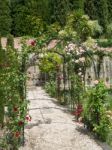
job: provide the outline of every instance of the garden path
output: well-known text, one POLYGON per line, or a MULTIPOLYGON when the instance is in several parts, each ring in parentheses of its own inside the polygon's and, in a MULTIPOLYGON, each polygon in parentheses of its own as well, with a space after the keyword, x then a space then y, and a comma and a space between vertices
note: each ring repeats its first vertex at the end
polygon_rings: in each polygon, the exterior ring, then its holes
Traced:
POLYGON ((69 113, 66 108, 59 105, 57 103, 55 99, 49 97, 41 87, 33 87, 28 89, 28 98, 30 101, 29 110, 32 117, 32 121, 28 123, 28 124, 25 128, 25 136, 26 140, 25 142, 25 146, 20 148, 20 150, 103 150, 95 141, 95 140, 88 135, 86 129, 84 129, 82 124, 76 123, 74 120, 73 122, 74 116, 69 113))

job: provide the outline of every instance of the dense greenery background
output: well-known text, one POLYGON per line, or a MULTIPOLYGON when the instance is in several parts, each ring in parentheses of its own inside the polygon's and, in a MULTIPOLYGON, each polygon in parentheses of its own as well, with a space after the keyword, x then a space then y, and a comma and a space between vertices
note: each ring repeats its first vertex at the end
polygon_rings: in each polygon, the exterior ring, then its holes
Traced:
POLYGON ((103 28, 103 33, 107 33, 108 25, 111 28, 109 25, 111 24, 112 16, 112 1, 110 0, 60 0, 0 0, 0 32, 1 36, 5 36, 10 33, 11 33, 16 36, 31 35, 35 35, 35 29, 37 31, 39 27, 39 31, 36 34, 37 35, 46 30, 46 25, 49 25, 55 22, 59 22, 59 23, 62 27, 65 25, 66 21, 66 15, 71 11, 75 10, 79 10, 79 9, 86 14, 90 15, 90 19, 96 20, 96 18, 99 22, 99 23, 103 28))

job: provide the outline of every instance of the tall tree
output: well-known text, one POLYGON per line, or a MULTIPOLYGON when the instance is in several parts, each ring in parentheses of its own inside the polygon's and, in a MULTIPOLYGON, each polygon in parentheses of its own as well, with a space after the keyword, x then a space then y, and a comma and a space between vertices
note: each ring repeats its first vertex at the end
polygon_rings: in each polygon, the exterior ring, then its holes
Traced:
POLYGON ((13 9, 12 19, 13 18, 12 30, 12 34, 15 36, 22 36, 26 34, 26 36, 28 31, 29 31, 28 27, 29 25, 26 20, 27 12, 27 8, 25 6, 21 5, 17 4, 19 5, 15 5, 17 6, 13 9))
POLYGON ((24 11, 24 0, 11 0, 11 12, 12 22, 12 26, 11 30, 12 28, 11 33, 15 36, 19 36, 23 35, 23 32, 21 30, 23 25, 25 28, 24 24, 25 26, 24 22, 25 18, 24 13, 25 9, 24 11))
POLYGON ((7 0, 0 0, 0 34, 1 36, 5 36, 10 33, 11 29, 11 21, 10 10, 9 1, 7 0))
POLYGON ((88 17, 89 15, 91 19, 97 19, 98 20, 100 25, 104 28, 104 32, 105 32, 107 27, 108 21, 108 7, 107 0, 86 0, 85 3, 85 11, 88 15, 88 17))
POLYGON ((69 0, 69 4, 71 9, 74 10, 80 9, 83 10, 84 8, 84 0, 69 0))
POLYGON ((85 0, 84 7, 85 13, 89 15, 88 16, 91 18, 89 19, 93 19, 93 20, 97 18, 96 8, 95 5, 94 0, 85 0))
POLYGON ((109 12, 108 19, 109 23, 112 23, 112 0, 107 0, 108 4, 108 14, 109 12))
POLYGON ((50 4, 49 6, 50 0, 25 0, 25 5, 28 9, 31 15, 40 17, 41 18, 46 21, 49 20, 50 6, 49 8, 50 4))
POLYGON ((61 25, 64 25, 66 21, 66 16, 67 14, 70 9, 69 0, 51 0, 52 7, 52 11, 51 15, 52 13, 52 17, 54 21, 58 21, 61 25))
POLYGON ((41 0, 26 0, 22 1, 18 0, 18 1, 15 7, 13 5, 13 14, 12 12, 13 20, 13 31, 12 33, 17 36, 30 35, 34 36, 38 36, 42 32, 44 27, 43 27, 44 25, 42 21, 42 20, 47 21, 49 17, 48 16, 48 2, 44 3, 45 1, 46 0, 39 1, 41 0))
POLYGON ((95 5, 97 13, 97 19, 98 19, 101 26, 103 26, 104 30, 104 32, 106 32, 108 23, 108 9, 107 0, 101 0, 97 1, 97 0, 95 1, 95 5))

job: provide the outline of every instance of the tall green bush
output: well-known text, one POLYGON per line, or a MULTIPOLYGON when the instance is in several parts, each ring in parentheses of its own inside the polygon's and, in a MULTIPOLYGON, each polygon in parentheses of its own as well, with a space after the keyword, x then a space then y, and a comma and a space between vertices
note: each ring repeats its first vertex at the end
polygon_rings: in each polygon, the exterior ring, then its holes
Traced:
POLYGON ((11 23, 12 21, 10 12, 9 1, 7 0, 0 0, 0 34, 1 36, 5 36, 10 33, 11 29, 11 23))
POLYGON ((102 81, 99 81, 99 84, 98 81, 95 81, 95 86, 90 90, 89 91, 87 95, 88 99, 86 99, 86 103, 84 111, 84 117, 85 123, 89 129, 93 131, 101 140, 106 141, 107 138, 109 133, 110 129, 112 126, 110 118, 108 118, 107 113, 107 106, 106 108, 108 101, 108 92, 106 87, 102 81))
POLYGON ((105 32, 106 32, 108 23, 108 7, 107 0, 98 0, 100 1, 94 0, 86 0, 85 3, 85 13, 89 14, 87 15, 90 16, 91 19, 98 20, 100 25, 103 27, 104 31, 105 32))

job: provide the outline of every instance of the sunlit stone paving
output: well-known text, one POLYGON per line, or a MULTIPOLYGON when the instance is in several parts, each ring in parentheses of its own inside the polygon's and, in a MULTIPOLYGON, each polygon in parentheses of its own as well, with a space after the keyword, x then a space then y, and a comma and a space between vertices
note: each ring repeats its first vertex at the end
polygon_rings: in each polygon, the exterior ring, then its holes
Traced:
POLYGON ((74 116, 70 114, 67 110, 67 108, 65 108, 57 104, 57 101, 54 99, 49 97, 41 87, 34 87, 28 90, 28 99, 30 100, 29 111, 30 109, 30 114, 32 118, 31 122, 25 127, 25 146, 20 148, 20 150, 50 150, 48 149, 55 150, 103 150, 99 144, 95 141, 96 140, 90 137, 92 136, 87 135, 88 133, 84 127, 82 123, 78 123, 74 121, 74 116))

